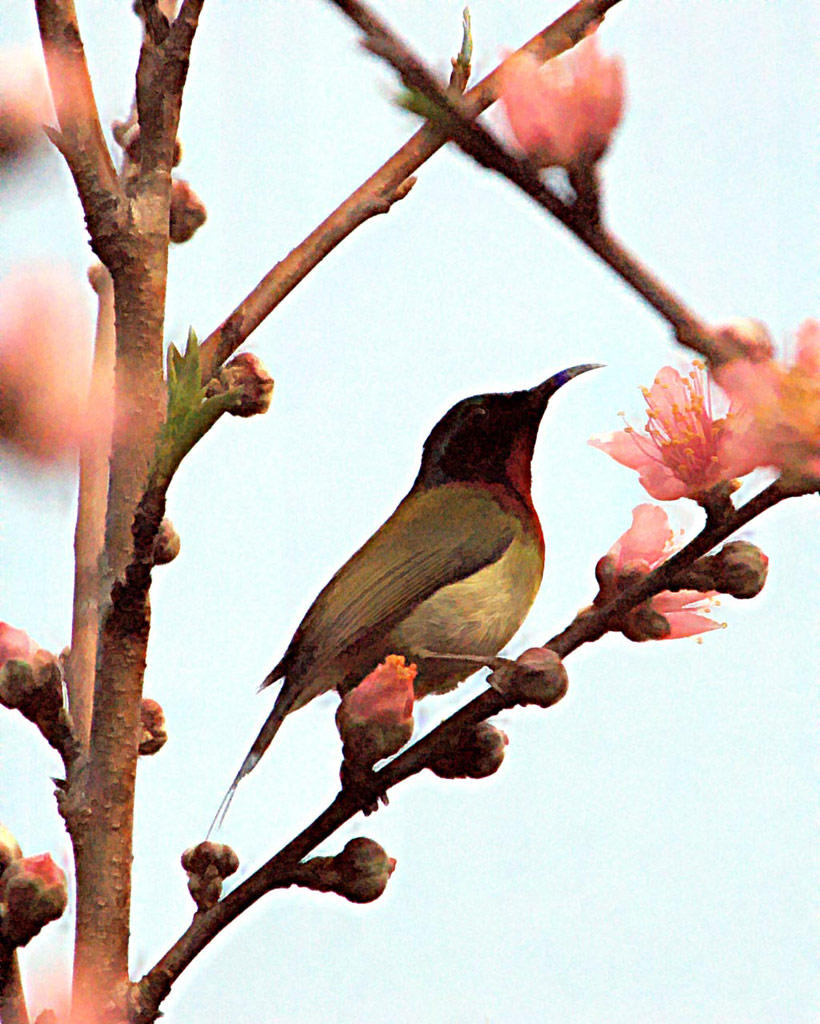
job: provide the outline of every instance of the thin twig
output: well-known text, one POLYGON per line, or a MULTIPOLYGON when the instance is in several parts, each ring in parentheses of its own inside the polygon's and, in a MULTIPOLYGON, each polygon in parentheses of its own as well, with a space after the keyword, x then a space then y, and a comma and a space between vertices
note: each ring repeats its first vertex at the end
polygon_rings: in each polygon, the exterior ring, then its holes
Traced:
POLYGON ((76 734, 83 750, 87 750, 90 733, 96 659, 98 617, 101 583, 99 562, 104 546, 106 502, 108 486, 108 462, 111 442, 110 409, 113 397, 114 353, 115 338, 113 282, 109 273, 101 264, 89 269, 89 279, 99 300, 89 404, 98 414, 106 406, 107 414, 94 417, 101 424, 82 444, 79 460, 79 492, 74 544, 75 558, 72 637, 66 672, 69 706, 76 734))
MULTIPOLYGON (((272 268, 218 328, 205 339, 202 346, 202 366, 203 382, 207 381, 279 304, 328 254, 357 228, 377 214, 387 212, 395 201, 403 196, 402 184, 446 143, 447 137, 434 126, 425 125, 293 250, 272 268)), ((543 62, 580 43, 592 24, 598 23, 620 0, 581 0, 527 42, 518 52, 529 52, 543 62)), ((476 117, 497 99, 501 78, 500 65, 467 92, 461 100, 469 117, 476 117)))
POLYGON ((580 209, 566 203, 542 181, 537 169, 526 160, 507 151, 488 130, 474 120, 475 115, 458 95, 441 85, 419 57, 361 0, 329 0, 363 30, 367 48, 390 63, 409 87, 421 93, 434 106, 436 125, 466 153, 483 166, 497 172, 517 186, 570 230, 664 318, 669 322, 678 340, 716 365, 745 353, 730 337, 715 332, 633 254, 622 245, 598 218, 585 217, 580 209))
MULTIPOLYGON (((211 909, 195 917, 190 927, 136 986, 137 998, 133 1024, 147 1024, 156 1019, 158 1007, 182 972, 227 925, 269 891, 289 884, 290 870, 348 820, 398 783, 424 770, 439 752, 449 749, 463 731, 513 705, 508 696, 490 687, 374 774, 372 793, 353 794, 343 789, 331 803, 309 826, 211 909)), ((604 606, 578 615, 572 624, 544 645, 564 659, 581 645, 599 638, 623 613, 668 588, 677 574, 758 515, 793 493, 778 480, 719 522, 708 523, 701 533, 678 553, 604 606)))

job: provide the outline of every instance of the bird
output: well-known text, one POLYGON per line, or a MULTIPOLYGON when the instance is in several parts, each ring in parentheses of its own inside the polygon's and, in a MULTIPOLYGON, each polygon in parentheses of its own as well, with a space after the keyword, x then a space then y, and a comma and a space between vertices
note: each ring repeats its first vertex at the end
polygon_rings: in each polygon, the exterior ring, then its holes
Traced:
POLYGON ((332 577, 305 614, 279 663, 268 673, 259 690, 284 679, 271 711, 226 794, 211 827, 223 820, 240 781, 253 769, 268 748, 287 715, 334 688, 344 696, 389 654, 401 654, 418 665, 414 686, 416 698, 449 691, 477 670, 477 656, 495 656, 516 634, 537 595, 543 575, 545 550, 542 528, 531 497, 531 466, 538 430, 550 398, 568 381, 602 364, 582 364, 560 371, 531 389, 478 395, 458 401, 436 424, 423 444, 420 469, 412 486, 393 513, 332 577))

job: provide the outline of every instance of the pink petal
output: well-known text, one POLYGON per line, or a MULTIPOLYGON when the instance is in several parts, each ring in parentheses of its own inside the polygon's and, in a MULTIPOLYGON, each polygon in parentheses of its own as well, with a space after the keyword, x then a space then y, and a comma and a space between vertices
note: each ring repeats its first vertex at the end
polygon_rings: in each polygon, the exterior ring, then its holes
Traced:
POLYGON ((810 376, 820 377, 820 321, 808 319, 796 330, 796 365, 810 376))
POLYGON ((666 547, 672 536, 667 515, 664 510, 654 505, 647 503, 636 507, 632 514, 633 520, 632 525, 615 543, 608 553, 615 558, 619 570, 627 563, 643 560, 652 566, 662 560, 666 547))

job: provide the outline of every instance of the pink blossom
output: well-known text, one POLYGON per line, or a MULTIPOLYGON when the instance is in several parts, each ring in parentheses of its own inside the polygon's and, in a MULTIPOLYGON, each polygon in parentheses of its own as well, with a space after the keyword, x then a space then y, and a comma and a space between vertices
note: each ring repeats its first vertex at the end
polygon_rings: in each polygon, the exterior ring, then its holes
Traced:
POLYGON ((35 271, 17 271, 0 283, 0 439, 26 458, 42 463, 64 461, 91 432, 105 429, 110 416, 108 398, 93 405, 88 404, 92 333, 90 320, 79 299, 79 285, 61 272, 48 268, 35 271))
MULTIPOLYGON (((637 573, 646 574, 664 562, 674 553, 673 534, 665 510, 647 503, 634 508, 632 526, 619 538, 607 554, 612 561, 615 577, 637 573)), ((687 590, 675 592, 662 591, 651 599, 651 608, 665 617, 671 629, 664 639, 681 638, 720 628, 721 624, 707 617, 711 604, 717 595, 716 591, 703 592, 687 590)))
POLYGON ((0 164, 17 161, 45 137, 42 132, 42 124, 51 119, 52 113, 51 99, 46 77, 42 54, 30 49, 4 49, 0 54, 0 164))
POLYGON ((682 497, 696 497, 717 484, 748 473, 758 464, 752 452, 746 450, 745 443, 750 421, 732 407, 725 417, 714 417, 709 386, 704 371, 696 367, 685 378, 671 366, 659 370, 651 389, 642 389, 648 409, 644 433, 628 425, 625 430, 591 438, 589 443, 608 454, 619 463, 639 472, 640 482, 650 495, 659 500, 670 500, 682 497))
POLYGON ((593 35, 567 53, 542 64, 529 52, 517 53, 503 64, 500 97, 513 134, 522 149, 542 166, 560 165, 566 167, 593 164, 602 157, 622 116, 625 93, 623 64, 620 59, 603 56, 593 35))
POLYGON ((377 666, 368 676, 343 698, 336 715, 337 726, 343 742, 345 760, 372 764, 397 752, 411 737, 414 724, 413 716, 414 696, 413 682, 418 672, 415 664, 407 665, 402 655, 388 655, 384 662, 377 666))
POLYGON ((805 475, 820 477, 820 320, 807 320, 797 329, 794 361, 789 365, 773 359, 758 361, 742 358, 722 365, 715 370, 715 379, 729 396, 749 413, 753 420, 750 437, 750 449, 755 465, 776 467, 784 471, 805 475))
POLYGON ((0 622, 0 667, 7 661, 12 659, 31 662, 34 656, 39 649, 39 645, 28 636, 23 630, 15 628, 4 622, 0 622))

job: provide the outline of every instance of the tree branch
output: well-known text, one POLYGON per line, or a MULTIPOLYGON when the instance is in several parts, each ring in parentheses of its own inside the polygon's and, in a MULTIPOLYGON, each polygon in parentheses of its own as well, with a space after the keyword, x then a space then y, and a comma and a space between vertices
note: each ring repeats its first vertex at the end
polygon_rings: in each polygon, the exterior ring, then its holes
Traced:
MULTIPOLYGON (((276 264, 202 345, 202 382, 207 381, 294 288, 340 243, 374 215, 387 212, 394 202, 406 195, 408 189, 403 187, 409 178, 446 143, 447 137, 434 126, 425 125, 383 165, 280 262, 276 264)), ((600 22, 604 16, 620 0, 581 0, 527 42, 518 52, 526 51, 545 61, 576 45, 594 23, 600 22)), ((501 76, 499 66, 465 94, 462 101, 469 117, 476 117, 497 99, 501 76)))
POLYGON ((543 183, 537 169, 527 160, 514 155, 501 146, 489 131, 475 121, 473 111, 458 95, 442 86, 421 60, 367 5, 356 0, 330 0, 366 33, 366 47, 391 64, 409 87, 421 93, 434 109, 436 126, 479 164, 500 174, 517 186, 570 230, 670 324, 680 342, 703 356, 715 365, 746 353, 730 336, 715 332, 670 289, 615 238, 597 216, 591 218, 581 204, 577 207, 563 201, 553 190, 543 183))
POLYGON ((18 958, 17 949, 0 940, 0 1020, 5 1024, 30 1024, 23 990, 18 958))
MULTIPOLYGON (((210 910, 196 915, 190 927, 135 987, 133 1024, 149 1024, 156 1019, 158 1008, 181 973, 228 924, 269 891, 289 885, 292 871, 302 859, 359 811, 365 810, 389 789, 427 768, 442 752, 451 749, 463 732, 504 710, 528 702, 512 691, 501 692, 490 687, 410 746, 372 776, 372 787, 366 792, 342 790, 333 801, 309 826, 210 910)), ((705 529, 679 552, 604 606, 580 613, 570 626, 544 645, 563 659, 583 644, 600 638, 623 613, 673 585, 676 575, 764 511, 795 492, 779 479, 740 508, 718 521, 707 522, 705 529)), ((497 668, 497 658, 486 662, 497 668)))

